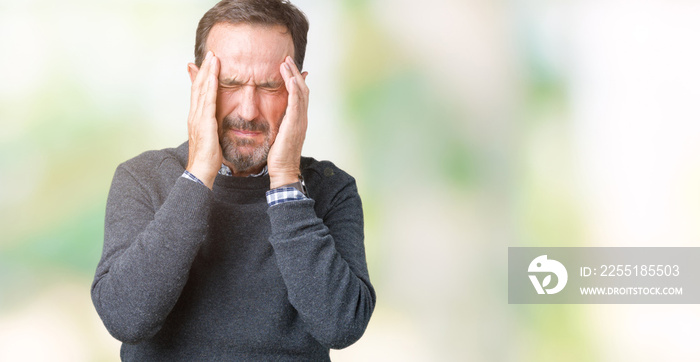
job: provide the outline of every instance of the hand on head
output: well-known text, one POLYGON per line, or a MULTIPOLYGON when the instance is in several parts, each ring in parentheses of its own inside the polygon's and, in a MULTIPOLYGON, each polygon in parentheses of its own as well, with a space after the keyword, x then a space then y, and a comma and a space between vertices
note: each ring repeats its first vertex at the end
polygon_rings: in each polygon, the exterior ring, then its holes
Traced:
POLYGON ((307 128, 307 115, 309 96, 309 90, 305 82, 307 72, 300 73, 292 58, 288 56, 280 66, 280 71, 283 77, 288 94, 288 99, 286 111, 275 140, 270 149, 268 156, 268 169, 271 181, 271 189, 298 181, 300 159, 307 128))
POLYGON ((190 75, 196 74, 192 82, 190 111, 188 118, 189 153, 187 170, 201 180, 207 187, 212 188, 217 173, 220 168, 223 159, 221 147, 219 142, 218 127, 216 116, 216 104, 218 84, 219 61, 210 50, 198 70, 194 64, 190 64, 190 75))

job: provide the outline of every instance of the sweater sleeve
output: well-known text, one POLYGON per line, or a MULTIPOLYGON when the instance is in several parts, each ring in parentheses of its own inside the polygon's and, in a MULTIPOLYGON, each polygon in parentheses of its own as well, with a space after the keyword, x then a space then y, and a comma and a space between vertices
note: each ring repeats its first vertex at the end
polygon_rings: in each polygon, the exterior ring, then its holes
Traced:
POLYGON ((115 173, 107 202, 103 253, 97 268, 91 291, 93 304, 109 332, 116 338, 127 343, 135 343, 151 337, 159 331, 176 302, 187 280, 191 265, 205 237, 212 195, 209 189, 179 176, 161 203, 153 196, 155 192, 142 185, 125 166, 121 164, 115 173))
POLYGON ((288 291, 289 300, 307 326, 309 333, 324 346, 337 349, 347 347, 359 339, 365 331, 375 304, 376 296, 369 279, 365 257, 362 206, 354 181, 348 176, 349 180, 323 199, 333 200, 320 219, 317 215, 313 198, 274 205, 268 209, 272 230, 270 241, 273 246, 278 265, 288 291))

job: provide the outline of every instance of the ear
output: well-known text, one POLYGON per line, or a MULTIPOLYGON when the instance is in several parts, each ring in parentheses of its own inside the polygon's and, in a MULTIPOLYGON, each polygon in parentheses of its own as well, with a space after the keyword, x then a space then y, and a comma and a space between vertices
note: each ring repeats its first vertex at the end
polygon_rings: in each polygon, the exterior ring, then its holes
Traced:
POLYGON ((194 63, 188 63, 188 69, 187 69, 192 83, 194 83, 195 80, 198 73, 199 69, 194 63))
POLYGON ((308 73, 309 72, 305 71, 302 73, 301 74, 304 80, 306 80, 306 78, 308 74, 308 73))

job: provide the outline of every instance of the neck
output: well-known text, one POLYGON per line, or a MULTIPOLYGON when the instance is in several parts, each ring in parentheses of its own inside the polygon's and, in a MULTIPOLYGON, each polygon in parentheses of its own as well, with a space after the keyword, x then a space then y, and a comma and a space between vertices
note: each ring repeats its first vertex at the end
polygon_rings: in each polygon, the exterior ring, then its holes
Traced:
POLYGON ((265 163, 259 164, 261 165, 254 166, 246 170, 239 170, 235 168, 233 164, 225 160, 224 159, 223 164, 226 165, 231 170, 232 176, 237 177, 247 177, 251 175, 258 174, 262 171, 265 165, 265 163))

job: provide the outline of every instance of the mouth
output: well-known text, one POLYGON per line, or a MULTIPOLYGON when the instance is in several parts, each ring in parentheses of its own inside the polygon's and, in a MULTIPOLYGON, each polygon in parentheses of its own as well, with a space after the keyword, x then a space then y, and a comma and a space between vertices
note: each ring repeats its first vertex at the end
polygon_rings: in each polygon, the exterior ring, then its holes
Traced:
POLYGON ((243 130, 235 129, 231 129, 230 132, 231 132, 236 136, 238 137, 249 138, 255 137, 261 134, 261 132, 243 130))

